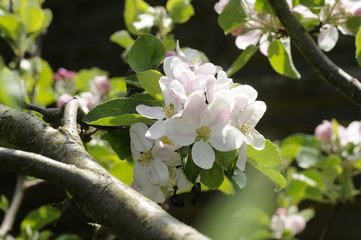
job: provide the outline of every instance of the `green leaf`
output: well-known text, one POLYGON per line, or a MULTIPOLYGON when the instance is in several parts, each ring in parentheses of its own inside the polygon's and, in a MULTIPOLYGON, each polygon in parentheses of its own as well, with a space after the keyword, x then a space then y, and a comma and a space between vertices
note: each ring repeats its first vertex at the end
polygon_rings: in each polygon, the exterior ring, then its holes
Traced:
POLYGON ((25 24, 27 34, 28 33, 33 33, 38 32, 42 29, 43 25, 43 23, 46 17, 41 7, 40 6, 32 5, 28 5, 27 7, 22 9, 22 11, 20 11, 20 15, 23 23, 25 24))
POLYGON ((188 21, 190 17, 194 15, 194 11, 193 7, 190 2, 190 0, 168 0, 166 6, 167 12, 168 10, 169 15, 174 23, 184 23, 188 21))
POLYGON ((193 161, 191 155, 189 151, 189 148, 187 148, 188 150, 186 154, 182 154, 181 152, 182 164, 182 166, 183 172, 187 178, 191 183, 195 183, 198 177, 202 170, 202 168, 198 167, 193 161))
POLYGON ((93 109, 85 116, 83 120, 85 123, 93 125, 108 126, 130 125, 137 122, 143 122, 150 125, 154 122, 154 120, 143 117, 136 113, 136 106, 143 104, 149 106, 156 106, 160 103, 157 101, 145 100, 130 98, 121 98, 119 99, 114 99, 98 105, 93 109))
POLYGON ((361 65, 361 27, 360 27, 355 39, 356 43, 355 46, 356 44, 356 58, 359 65, 360 67, 361 65))
POLYGON ((23 107, 22 105, 26 102, 25 101, 22 94, 22 90, 20 84, 21 80, 19 75, 14 71, 12 71, 5 67, 4 66, 1 70, 0 75, 0 103, 11 107, 19 109, 23 107))
POLYGON ((36 57, 29 59, 29 60, 33 68, 33 74, 37 80, 36 85, 38 92, 36 96, 36 102, 37 104, 46 105, 53 103, 55 99, 54 96, 55 92, 52 85, 53 85, 53 72, 50 66, 47 62, 42 59, 38 57, 36 57))
POLYGON ((1 211, 6 212, 8 208, 9 204, 8 200, 5 195, 1 195, 0 198, 0 209, 1 211))
POLYGON ((230 180, 226 177, 225 177, 223 182, 219 188, 218 189, 218 190, 227 195, 233 194, 235 193, 234 188, 230 180))
POLYGON ((237 168, 235 168, 232 176, 231 181, 238 189, 242 189, 246 186, 247 182, 247 178, 244 172, 240 170, 237 168))
POLYGON ((142 85, 140 83, 137 77, 137 74, 133 74, 124 78, 124 82, 125 82, 130 85, 137 87, 141 89, 144 89, 142 85))
POLYGON ((254 8, 255 11, 264 12, 264 13, 273 14, 273 10, 270 5, 268 0, 256 0, 254 8))
POLYGON ((163 98, 162 91, 159 84, 159 80, 163 75, 159 72, 155 70, 150 70, 143 72, 139 72, 137 73, 137 77, 140 83, 147 92, 156 99, 162 101, 163 101, 163 98))
POLYGON ((110 167, 109 172, 114 176, 129 186, 130 186, 133 181, 133 168, 135 164, 134 162, 124 161, 119 161, 115 163, 110 167))
POLYGON ((317 164, 321 159, 321 152, 317 149, 309 147, 301 147, 297 153, 296 160, 299 166, 306 169, 311 167, 317 164))
POLYGON ((36 239, 41 240, 46 240, 50 239, 53 235, 53 233, 49 230, 43 230, 45 231, 41 231, 39 234, 39 237, 36 239))
POLYGON ((225 34, 227 34, 236 28, 247 22, 249 19, 249 9, 247 3, 243 0, 230 0, 230 1, 223 10, 221 14, 219 15, 218 19, 218 23, 222 28, 224 30, 225 34))
POLYGON ((129 130, 127 129, 118 129, 116 130, 111 130, 102 136, 102 139, 108 141, 111 146, 111 147, 121 160, 127 159, 131 159, 130 140, 129 130))
POLYGON ((109 98, 111 99, 116 98, 120 98, 125 96, 127 92, 126 82, 125 82, 123 77, 116 77, 109 79, 111 86, 111 90, 109 93, 109 98))
POLYGON ((325 0, 299 0, 299 3, 309 8, 316 8, 323 7, 325 4, 325 0))
POLYGON ((116 32, 111 35, 110 40, 115 43, 116 43, 122 47, 126 49, 134 43, 134 40, 126 30, 121 30, 116 32))
POLYGON ((155 37, 151 35, 140 35, 134 43, 129 53, 128 58, 129 64, 132 69, 136 72, 143 72, 152 69, 156 70, 165 57, 165 48, 160 40, 155 37))
POLYGON ((315 18, 301 18, 300 21, 303 26, 304 27, 306 31, 311 31, 315 29, 315 28, 319 26, 319 20, 315 18))
POLYGON ((224 169, 228 169, 228 168, 230 165, 235 159, 238 155, 238 150, 236 149, 231 151, 225 152, 218 151, 214 149, 215 155, 215 161, 221 165, 224 169))
POLYGON ((125 3, 124 14, 124 18, 125 24, 129 32, 136 35, 139 33, 135 28, 132 23, 138 21, 138 15, 148 12, 149 6, 147 3, 142 0, 126 0, 125 3))
POLYGON ((266 139, 265 148, 262 150, 255 150, 252 146, 248 145, 247 150, 248 162, 265 175, 278 185, 277 186, 276 191, 278 191, 285 187, 286 181, 282 174, 283 172, 282 161, 279 153, 276 146, 270 141, 266 139))
POLYGON ((83 239, 77 236, 78 235, 70 234, 64 234, 60 236, 55 239, 56 240, 81 240, 83 239))
POLYGON ((216 162, 215 161, 211 169, 203 169, 200 174, 201 180, 202 183, 212 189, 216 189, 222 185, 224 178, 223 168, 216 162))
POLYGON ((27 227, 31 229, 33 233, 42 229, 42 228, 55 220, 60 217, 61 213, 59 209, 52 207, 49 205, 44 205, 39 208, 28 213, 21 223, 20 229, 24 236, 25 235, 27 231, 27 227))
POLYGON ((297 213, 302 216, 305 221, 307 222, 313 218, 315 214, 315 212, 313 208, 306 208, 308 209, 304 209, 297 213))
POLYGON ((98 68, 94 67, 90 69, 83 69, 78 72, 74 79, 75 85, 78 91, 88 91, 90 88, 90 81, 93 80, 94 77, 99 76, 108 76, 108 73, 98 68))
POLYGON ((346 24, 346 28, 350 31, 351 31, 353 35, 355 35, 357 34, 359 29, 361 25, 361 16, 360 16, 354 15, 356 16, 352 16, 347 19, 346 24))
POLYGON ((295 67, 292 60, 290 45, 290 40, 289 38, 286 38, 282 39, 278 39, 272 42, 269 47, 268 50, 268 59, 270 63, 274 70, 280 74, 284 75, 287 77, 299 79, 301 76, 295 67))
POLYGON ((241 69, 249 60, 254 54, 258 49, 258 45, 257 47, 253 45, 249 45, 242 53, 232 64, 230 68, 226 71, 228 77, 230 77, 235 73, 241 69))
POLYGON ((176 47, 176 42, 174 38, 174 35, 172 34, 168 34, 168 35, 163 38, 162 37, 162 42, 164 46, 165 47, 167 52, 170 51, 174 51, 174 50, 176 47))
POLYGON ((0 16, 0 32, 1 36, 5 38, 9 38, 13 40, 13 41, 17 41, 17 40, 20 36, 20 35, 23 30, 24 26, 19 17, 13 14, 5 14, 7 15, 0 16))
POLYGON ((330 155, 326 157, 319 160, 314 166, 314 167, 323 168, 321 169, 330 168, 335 168, 341 167, 341 160, 340 156, 336 155, 330 155))

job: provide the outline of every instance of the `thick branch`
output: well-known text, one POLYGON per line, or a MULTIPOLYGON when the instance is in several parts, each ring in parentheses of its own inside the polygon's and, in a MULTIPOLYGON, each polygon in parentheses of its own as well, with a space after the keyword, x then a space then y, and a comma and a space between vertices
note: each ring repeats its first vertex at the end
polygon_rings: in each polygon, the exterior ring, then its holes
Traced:
POLYGON ((15 147, 18 145, 22 148, 26 148, 21 140, 29 141, 28 133, 37 139, 29 142, 32 146, 27 148, 34 149, 46 156, 52 156, 59 162, 37 154, 0 148, 0 169, 4 169, 22 173, 46 180, 65 188, 69 191, 74 201, 81 210, 95 221, 109 229, 121 239, 209 239, 192 228, 180 222, 168 214, 158 205, 115 178, 99 165, 85 152, 84 148, 72 146, 76 144, 65 137, 58 131, 49 127, 26 114, 18 112, 0 105, 0 145, 11 145, 15 147), (52 154, 46 146, 50 146, 62 157, 52 154), (44 152, 36 141, 46 143, 44 152), (68 164, 74 160, 75 164, 68 164), (67 144, 68 148, 62 145, 67 144), (71 151, 66 153, 62 151, 71 151))
POLYGON ((334 87, 343 95, 361 108, 361 84, 358 79, 351 76, 337 66, 325 55, 312 38, 303 27, 295 15, 290 10, 288 3, 284 0, 268 0, 283 26, 295 45, 309 64, 310 64, 318 76, 319 77, 334 87))

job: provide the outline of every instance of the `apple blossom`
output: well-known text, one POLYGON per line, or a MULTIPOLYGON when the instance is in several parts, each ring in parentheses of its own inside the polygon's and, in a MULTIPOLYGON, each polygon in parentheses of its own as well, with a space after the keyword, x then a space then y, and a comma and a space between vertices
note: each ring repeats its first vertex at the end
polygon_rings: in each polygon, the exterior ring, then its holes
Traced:
POLYGON ((279 208, 275 211, 277 212, 272 216, 271 220, 270 227, 271 228, 273 237, 277 239, 282 239, 284 235, 289 235, 293 236, 301 232, 305 229, 306 225, 306 222, 302 216, 298 214, 288 214, 287 210, 283 208, 279 208))
POLYGON ((109 93, 111 89, 111 85, 108 77, 106 76, 95 76, 93 82, 94 80, 94 87, 93 92, 97 92, 101 94, 107 94, 109 93))

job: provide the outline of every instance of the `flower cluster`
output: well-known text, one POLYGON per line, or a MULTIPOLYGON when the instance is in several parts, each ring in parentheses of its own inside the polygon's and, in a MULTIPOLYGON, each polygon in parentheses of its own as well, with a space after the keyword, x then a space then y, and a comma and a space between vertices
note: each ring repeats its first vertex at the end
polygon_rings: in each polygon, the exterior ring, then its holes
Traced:
MULTIPOLYGON (((361 15, 361 2, 356 0, 325 0, 325 6, 317 9, 317 11, 312 10, 302 5, 297 5, 292 8, 293 1, 287 0, 288 3, 292 10, 301 20, 304 19, 304 22, 314 22, 314 29, 310 29, 311 32, 318 32, 317 38, 319 47, 325 51, 329 51, 333 49, 339 37, 338 30, 342 33, 348 35, 352 34, 345 26, 348 17, 356 15, 361 15)), ((236 37, 235 43, 238 48, 244 50, 250 45, 259 45, 261 53, 266 56, 268 55, 267 51, 269 45, 272 40, 281 37, 284 32, 279 30, 283 28, 282 27, 278 20, 273 15, 262 12, 255 11, 255 0, 248 0, 244 1, 248 4, 250 15, 250 20, 246 23, 234 29, 231 34, 236 37)), ((221 0, 215 4, 214 9, 220 15, 230 0, 221 0)))
POLYGON ((91 79, 90 87, 90 91, 82 92, 77 95, 73 95, 77 90, 75 84, 75 78, 77 73, 73 71, 69 71, 61 67, 54 75, 54 87, 57 92, 61 94, 57 101, 57 106, 60 108, 63 104, 69 102, 74 96, 78 99, 82 107, 83 111, 87 113, 97 105, 102 102, 102 99, 110 92, 111 88, 110 82, 107 76, 96 76, 91 79))
POLYGON ((283 237, 292 237, 301 232, 305 229, 306 225, 306 222, 304 218, 300 215, 296 213, 288 213, 287 209, 281 208, 276 209, 276 213, 272 216, 271 220, 270 227, 272 231, 272 234, 275 239, 283 239, 283 237))
POLYGON ((315 137, 321 141, 321 146, 324 152, 329 153, 338 153, 343 156, 355 154, 360 155, 361 139, 361 121, 354 121, 350 123, 347 127, 342 126, 335 121, 331 122, 325 119, 321 124, 317 126, 315 130, 315 137), (353 149, 352 153, 349 149, 353 149))
POLYGON ((149 129, 143 123, 138 123, 131 126, 130 131, 133 160, 138 163, 134 169, 134 179, 139 191, 157 201, 163 200, 158 189, 162 186, 166 186, 171 178, 170 168, 176 167, 175 183, 180 189, 179 182, 187 182, 182 171, 179 149, 186 148, 190 150, 188 159, 202 169, 211 169, 215 161, 215 150, 223 152, 239 149, 237 165, 239 169, 244 170, 247 157, 247 143, 259 151, 265 147, 265 138, 254 128, 267 109, 264 101, 256 101, 257 92, 252 86, 235 84, 220 68, 210 63, 203 63, 200 55, 196 50, 187 49, 183 52, 177 44, 177 52, 164 60, 163 67, 165 75, 160 78, 159 82, 164 101, 163 107, 152 107, 144 105, 138 105, 136 109, 139 114, 156 121, 149 129))

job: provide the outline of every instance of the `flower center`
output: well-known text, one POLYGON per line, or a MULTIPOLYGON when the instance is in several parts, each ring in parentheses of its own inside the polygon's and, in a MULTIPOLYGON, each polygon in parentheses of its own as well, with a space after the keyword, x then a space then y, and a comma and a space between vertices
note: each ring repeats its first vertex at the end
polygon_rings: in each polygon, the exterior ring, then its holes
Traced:
POLYGON ((148 166, 151 160, 155 159, 154 158, 152 155, 151 151, 150 150, 146 152, 144 152, 142 153, 138 160, 139 163, 144 166, 144 165, 148 166))
POLYGON ((253 132, 253 128, 251 122, 249 121, 245 121, 247 122, 244 122, 242 126, 239 127, 241 128, 239 128, 241 132, 245 135, 249 134, 253 132))
POLYGON ((163 143, 168 145, 172 146, 175 144, 166 136, 164 136, 159 139, 159 140, 163 142, 163 143))
POLYGON ((208 126, 203 126, 201 127, 196 129, 196 141, 204 140, 202 141, 207 142, 210 137, 211 130, 210 130, 208 126))
POLYGON ((169 118, 176 114, 176 112, 174 108, 174 104, 170 103, 169 106, 163 105, 163 112, 165 112, 165 115, 169 118))

